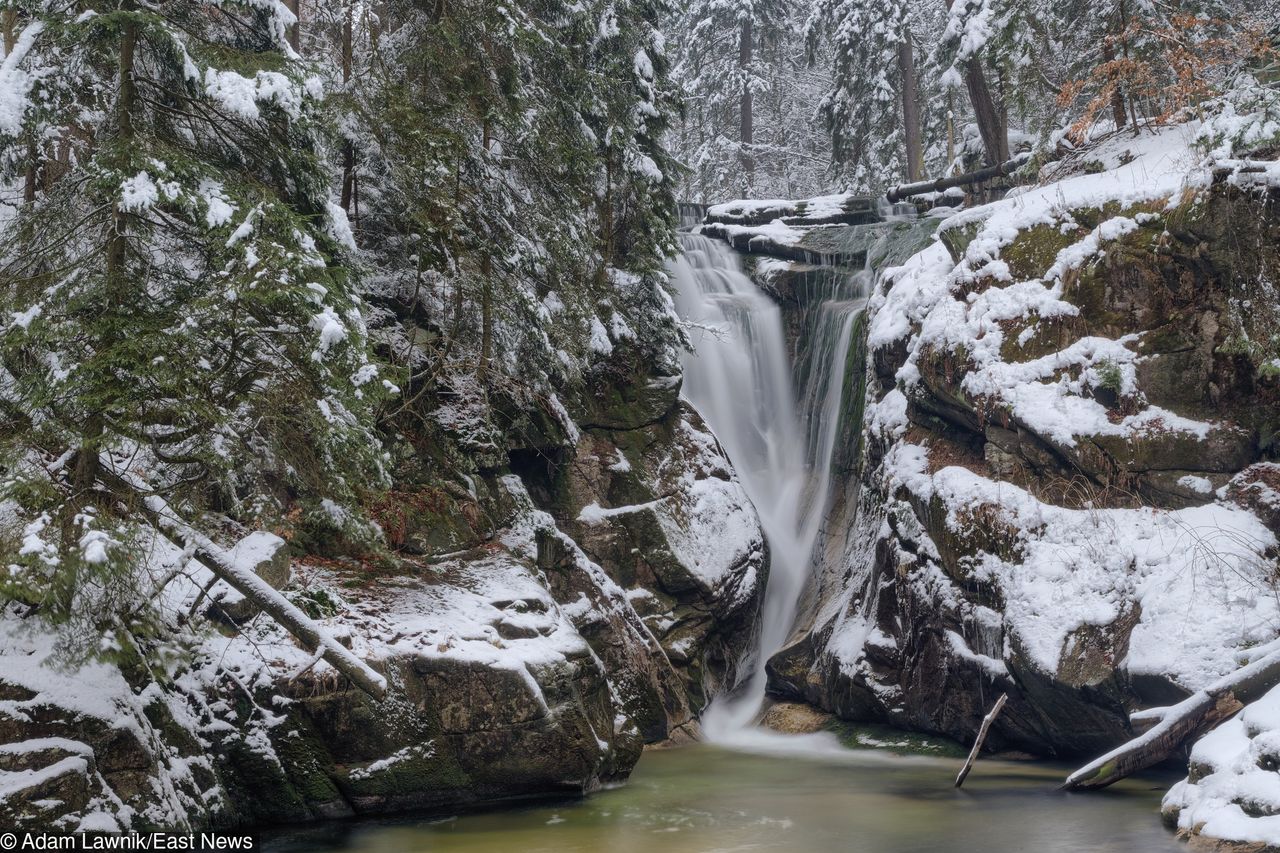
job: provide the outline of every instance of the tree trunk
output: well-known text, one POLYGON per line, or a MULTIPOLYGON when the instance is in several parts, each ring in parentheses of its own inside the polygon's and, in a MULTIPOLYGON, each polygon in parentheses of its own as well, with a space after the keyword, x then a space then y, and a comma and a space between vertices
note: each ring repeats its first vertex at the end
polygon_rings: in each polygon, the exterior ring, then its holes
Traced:
POLYGON ((976 185, 996 178, 1005 177, 1014 173, 1026 162, 1026 156, 1004 162, 997 166, 990 166, 973 172, 955 175, 930 181, 899 185, 890 189, 886 194, 886 199, 891 203, 903 201, 913 196, 939 192, 955 187, 976 185))
MULTIPOLYGON (((191 548, 195 557, 221 579, 292 634, 309 652, 317 653, 354 684, 375 699, 382 699, 388 690, 385 678, 362 661, 321 628, 296 606, 250 569, 236 564, 225 550, 181 519, 161 497, 151 496, 139 500, 144 513, 155 528, 171 536, 184 546, 191 548)), ((107 484, 120 494, 137 493, 131 483, 115 474, 106 473, 107 484)))
MULTIPOLYGON (((1113 89, 1111 95, 1111 108, 1116 129, 1123 128, 1127 122, 1125 99, 1118 80, 1113 79, 1113 89)), ((1108 41, 1104 41, 1102 52, 1104 62, 1109 64, 1115 62, 1116 56, 1113 45, 1108 41)))
MULTIPOLYGON (((479 364, 477 374, 483 388, 492 357, 493 317, 492 278, 493 274, 492 259, 493 246, 487 246, 481 249, 481 317, 482 321, 479 364)), ((483 126, 483 149, 487 161, 491 143, 491 125, 487 119, 483 126)))
POLYGON ((962 786, 979 754, 989 732, 991 726, 1008 700, 1007 694, 1002 694, 990 712, 984 717, 972 748, 965 762, 954 783, 954 787, 958 788, 962 786))
POLYGON ((1271 651, 1166 710, 1155 726, 1117 749, 1097 759, 1070 775, 1062 787, 1073 790, 1102 788, 1164 760, 1187 741, 1201 734, 1235 713, 1241 705, 1257 700, 1280 682, 1280 651, 1271 651))
POLYGON ((28 160, 24 176, 24 201, 29 203, 35 200, 39 183, 41 163, 42 159, 38 148, 34 142, 29 141, 27 146, 28 160))
POLYGON ((947 163, 947 172, 949 175, 954 167, 956 155, 955 141, 954 112, 954 93, 948 89, 947 98, 946 129, 947 163))
POLYGON ((979 58, 975 56, 967 60, 964 67, 964 77, 984 148, 986 165, 991 166, 1001 164, 1009 159, 1009 148, 1006 128, 1001 118, 1002 112, 992 95, 988 85, 984 68, 979 58))
POLYGON ((2 20, 3 38, 5 57, 9 56, 13 52, 16 42, 17 10, 13 8, 8 8, 3 11, 2 20))
POLYGON ((754 185, 754 174, 755 164, 753 151, 754 139, 753 114, 753 94, 750 82, 750 70, 753 60, 753 22, 749 18, 742 23, 739 47, 739 67, 743 77, 740 110, 739 142, 745 181, 744 196, 750 196, 754 185))
POLYGON ((906 169, 908 182, 918 182, 923 176, 923 146, 921 134, 920 115, 918 87, 915 73, 913 51, 910 34, 904 29, 898 51, 898 61, 901 80, 903 121, 906 151, 906 169))
MULTIPOLYGON (((349 139, 343 143, 343 165, 340 195, 340 204, 344 211, 350 215, 354 201, 355 185, 355 152, 353 143, 349 139)), ((341 47, 341 68, 344 87, 349 83, 352 71, 353 59, 353 19, 352 0, 346 0, 345 5, 341 47)))
MULTIPOLYGON (((985 71, 979 57, 971 56, 964 64, 964 78, 984 147, 986 166, 994 166, 1006 162, 1009 158, 1009 149, 1007 135, 1007 129, 1001 119, 1003 111, 994 101, 986 79, 985 71)), ((944 0, 948 11, 952 8, 954 0, 944 0)))

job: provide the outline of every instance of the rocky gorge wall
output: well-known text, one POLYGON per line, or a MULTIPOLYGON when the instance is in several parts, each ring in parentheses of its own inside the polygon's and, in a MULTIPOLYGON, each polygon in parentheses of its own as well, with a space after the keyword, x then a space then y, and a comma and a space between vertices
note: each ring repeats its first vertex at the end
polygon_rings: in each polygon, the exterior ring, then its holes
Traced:
POLYGON ((329 546, 327 559, 279 555, 258 565, 258 573, 387 678, 391 689, 381 701, 357 690, 236 595, 218 583, 181 604, 205 610, 222 628, 168 659, 155 650, 122 649, 118 662, 61 668, 50 638, 6 620, 0 649, 0 822, 10 827, 66 830, 180 828, 301 821, 413 809, 430 811, 587 792, 628 775, 645 744, 687 740, 697 734, 697 714, 736 674, 736 664, 753 637, 769 559, 758 519, 721 450, 697 414, 678 398, 680 378, 637 366, 621 345, 574 394, 522 415, 526 423, 507 453, 463 449, 443 467, 454 476, 399 484, 379 518, 396 558, 370 564, 329 546))

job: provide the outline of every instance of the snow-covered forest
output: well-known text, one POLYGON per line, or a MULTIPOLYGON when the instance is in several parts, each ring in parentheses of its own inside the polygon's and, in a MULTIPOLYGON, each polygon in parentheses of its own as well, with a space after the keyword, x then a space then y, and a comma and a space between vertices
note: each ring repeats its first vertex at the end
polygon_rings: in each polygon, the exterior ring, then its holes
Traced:
MULTIPOLYGON (((0 832, 180 832, 413 813, 426 834, 439 816, 543 798, 593 795, 561 812, 513 812, 491 849, 567 844, 569 827, 591 825, 582 849, 627 849, 668 818, 693 847, 832 850, 858 832, 890 851, 951 837, 959 850, 1165 849, 1180 837, 1280 851, 1280 296, 1280 1, 1252 0, 5 0, 0 18, 0 832), (981 826, 1029 789, 1121 787, 1121 796, 1036 801, 1055 836, 990 844, 981 826), (738 787, 749 777, 771 798, 770 772, 807 760, 824 793, 766 807, 738 787), (974 819, 938 804, 971 746, 974 819), (611 789, 650 765, 665 806, 611 789), (942 810, 913 827, 889 818, 917 797, 942 810), (742 801, 686 800, 683 777, 742 801), (1010 789, 982 787, 989 759, 1020 781, 1010 789), (858 787, 883 771, 901 802, 858 787)), ((361 850, 366 842, 339 834, 317 847, 361 850)))

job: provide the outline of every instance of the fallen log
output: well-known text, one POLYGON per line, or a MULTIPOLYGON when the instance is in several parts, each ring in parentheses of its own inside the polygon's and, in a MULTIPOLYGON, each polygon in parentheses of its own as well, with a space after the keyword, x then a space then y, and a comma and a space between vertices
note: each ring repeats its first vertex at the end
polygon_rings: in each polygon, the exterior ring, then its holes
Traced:
POLYGON ((955 787, 960 788, 965 780, 978 756, 988 734, 991 726, 1007 701, 1007 694, 1002 694, 988 714, 984 717, 975 741, 965 763, 955 781, 955 787))
POLYGON ((1134 773, 1163 761, 1188 740, 1209 730, 1238 711, 1241 706, 1260 698, 1273 687, 1280 683, 1280 651, 1272 651, 1222 678, 1179 703, 1164 710, 1157 723, 1139 736, 1077 770, 1068 777, 1063 786, 1066 790, 1087 790, 1105 787, 1134 773))
POLYGON ((107 484, 119 492, 138 494, 143 513, 157 530, 178 540, 181 544, 191 547, 195 557, 215 575, 244 596, 298 639, 308 652, 318 655, 354 684, 375 699, 383 699, 387 689, 386 679, 347 649, 283 595, 273 588, 249 567, 239 565, 229 552, 189 525, 159 496, 142 496, 136 486, 123 477, 102 470, 100 475, 107 484))
POLYGON ((890 203, 902 202, 910 197, 932 192, 941 192, 947 189, 969 185, 1010 175, 1027 162, 1029 155, 1022 154, 1003 163, 960 175, 934 180, 901 185, 891 188, 885 196, 890 203))
POLYGON ((236 563, 225 550, 178 518, 161 498, 147 498, 147 507, 155 516, 161 527, 194 546, 196 556, 216 575, 296 637, 309 652, 320 656, 354 684, 376 700, 385 697, 387 684, 385 678, 358 658, 312 620, 300 609, 250 569, 236 563))

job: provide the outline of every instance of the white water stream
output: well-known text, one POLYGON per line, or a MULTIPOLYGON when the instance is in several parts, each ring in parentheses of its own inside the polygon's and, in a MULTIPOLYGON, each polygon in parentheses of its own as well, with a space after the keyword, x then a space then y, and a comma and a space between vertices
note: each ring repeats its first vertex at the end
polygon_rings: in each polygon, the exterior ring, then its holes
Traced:
POLYGON ((749 732, 764 702, 766 681, 765 662, 785 644, 795 622, 798 601, 814 563, 813 556, 828 505, 831 467, 845 384, 845 369, 856 316, 866 307, 866 276, 833 275, 811 321, 804 324, 796 354, 788 347, 781 308, 744 274, 739 257, 724 243, 697 235, 680 234, 683 252, 673 265, 677 309, 687 325, 694 351, 685 357, 684 395, 700 412, 727 453, 759 515, 770 548, 771 564, 762 613, 758 648, 742 663, 751 670, 747 684, 714 702, 703 716, 703 731, 710 740, 736 741, 749 732))

